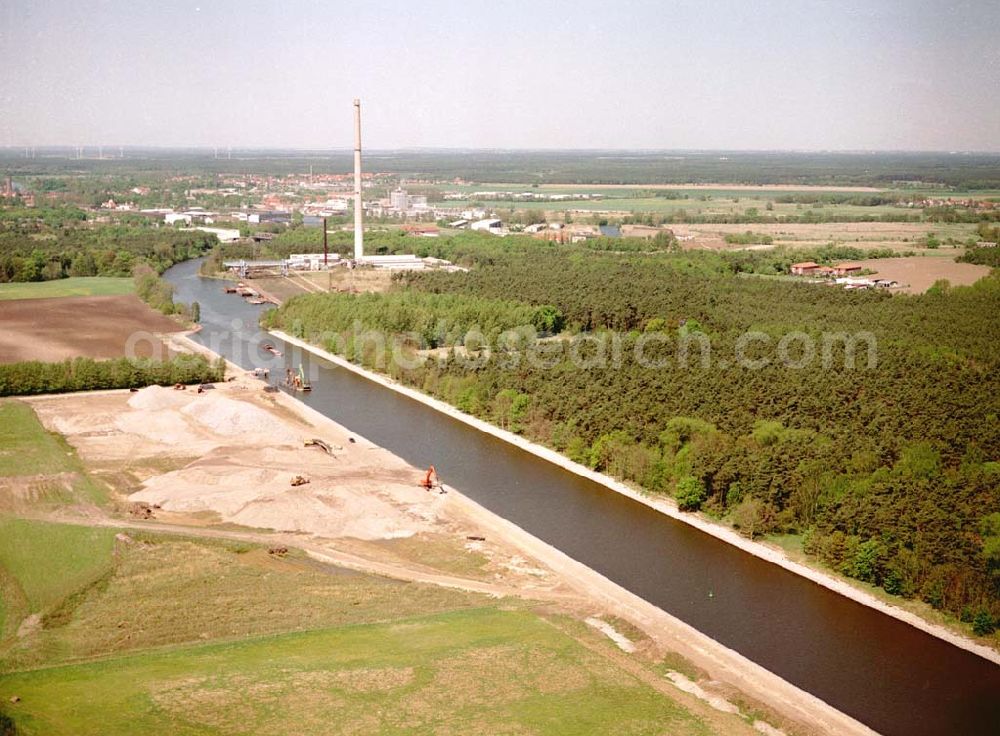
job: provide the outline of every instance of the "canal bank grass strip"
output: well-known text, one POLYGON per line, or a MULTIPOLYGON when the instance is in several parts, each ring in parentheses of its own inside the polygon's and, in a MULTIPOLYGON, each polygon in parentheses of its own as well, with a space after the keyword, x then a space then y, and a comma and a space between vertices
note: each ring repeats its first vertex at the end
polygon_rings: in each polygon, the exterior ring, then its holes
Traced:
POLYGON ((477 608, 395 620, 134 653, 101 661, 15 673, 0 679, 0 698, 23 734, 115 735, 140 733, 227 734, 262 733, 474 733, 499 727, 501 733, 571 734, 580 733, 650 734, 650 723, 676 736, 694 736, 708 732, 703 719, 530 612, 477 608))
MULTIPOLYGON (((456 489, 448 486, 450 502, 461 506, 486 531, 521 549, 526 554, 543 562, 576 589, 604 606, 613 614, 634 622, 660 642, 666 648, 679 653, 751 697, 769 703, 792 719, 817 726, 830 733, 872 735, 874 731, 815 696, 801 689, 652 604, 505 519, 493 513, 456 489)), ((343 359, 278 331, 272 331, 274 336, 365 377, 388 388, 405 394, 461 421, 496 436, 575 472, 571 462, 555 453, 465 414, 444 403, 361 368, 343 359)), ((578 474, 594 477, 604 484, 615 481, 578 466, 585 471, 578 474)), ((309 413, 316 410, 301 405, 309 413)))
POLYGON ((406 396, 578 475, 589 479, 757 557, 777 565, 828 589, 912 626, 953 645, 1000 665, 1000 652, 938 625, 929 622, 910 612, 885 602, 845 581, 790 559, 784 551, 747 539, 734 530, 711 521, 700 515, 680 511, 672 499, 652 497, 618 480, 574 462, 556 451, 529 441, 522 437, 465 413, 446 403, 392 379, 373 372, 283 332, 277 330, 269 332, 278 338, 406 396))

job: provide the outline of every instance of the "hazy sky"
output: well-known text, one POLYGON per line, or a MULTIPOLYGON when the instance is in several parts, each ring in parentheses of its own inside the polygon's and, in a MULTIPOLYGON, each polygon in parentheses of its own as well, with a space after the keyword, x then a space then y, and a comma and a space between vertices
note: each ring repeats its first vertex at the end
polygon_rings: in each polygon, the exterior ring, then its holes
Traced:
POLYGON ((352 142, 352 97, 362 97, 366 147, 849 149, 1000 150, 1000 1, 947 2, 931 0, 572 0, 435 0, 330 2, 223 0, 0 0, 0 145, 93 144, 348 148, 352 142))

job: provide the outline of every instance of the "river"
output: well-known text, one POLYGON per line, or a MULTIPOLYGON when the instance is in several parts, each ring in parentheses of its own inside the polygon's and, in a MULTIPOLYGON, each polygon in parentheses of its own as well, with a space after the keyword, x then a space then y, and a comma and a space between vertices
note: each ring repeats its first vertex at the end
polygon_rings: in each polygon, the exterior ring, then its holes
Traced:
POLYGON ((199 260, 173 266, 166 274, 181 302, 199 301, 203 329, 193 338, 243 367, 271 362, 273 374, 304 363, 312 377, 313 393, 299 396, 306 404, 421 468, 434 464, 445 482, 506 519, 718 641, 885 735, 1000 734, 1000 667, 900 621, 844 597, 546 461, 373 382, 260 333, 256 322, 263 308, 222 292, 222 281, 198 277, 199 260), (267 339, 286 353, 275 361, 257 343, 267 339))

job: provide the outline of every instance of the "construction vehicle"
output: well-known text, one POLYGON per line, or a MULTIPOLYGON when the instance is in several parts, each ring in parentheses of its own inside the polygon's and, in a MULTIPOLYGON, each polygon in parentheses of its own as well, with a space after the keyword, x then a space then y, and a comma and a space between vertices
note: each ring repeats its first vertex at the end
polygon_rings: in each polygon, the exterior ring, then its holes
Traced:
POLYGON ((291 483, 291 487, 296 487, 304 485, 310 483, 309 479, 304 477, 305 476, 297 475, 292 478, 291 483))
POLYGON ((303 367, 301 363, 300 363, 298 375, 299 377, 299 386, 300 390, 305 391, 311 391, 311 385, 306 379, 303 367))
POLYGON ((319 447, 323 450, 329 455, 333 455, 333 449, 328 443, 323 440, 317 438, 313 438, 305 441, 304 445, 307 447, 311 446, 315 446, 319 447))
POLYGON ((431 465, 428 470, 424 479, 419 484, 420 486, 429 491, 436 489, 438 489, 440 493, 445 493, 444 487, 436 471, 435 467, 431 465))
POLYGON ((286 368, 286 375, 284 383, 285 386, 295 391, 301 391, 306 392, 311 391, 311 385, 307 382, 301 363, 297 374, 293 372, 290 368, 286 368))

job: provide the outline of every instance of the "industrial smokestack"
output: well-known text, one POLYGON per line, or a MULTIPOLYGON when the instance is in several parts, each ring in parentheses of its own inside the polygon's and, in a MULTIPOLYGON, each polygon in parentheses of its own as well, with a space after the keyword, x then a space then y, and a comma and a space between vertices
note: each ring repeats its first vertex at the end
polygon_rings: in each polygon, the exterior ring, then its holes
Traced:
POLYGON ((355 144, 354 149, 354 181, 355 185, 354 198, 354 216, 355 224, 354 247, 354 257, 356 261, 361 261, 364 255, 363 242, 363 214, 361 168, 361 128, 360 99, 354 99, 355 144))
POLYGON ((328 267, 328 246, 327 223, 327 218, 323 217, 322 223, 323 231, 323 257, 324 267, 328 267))

